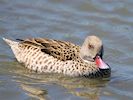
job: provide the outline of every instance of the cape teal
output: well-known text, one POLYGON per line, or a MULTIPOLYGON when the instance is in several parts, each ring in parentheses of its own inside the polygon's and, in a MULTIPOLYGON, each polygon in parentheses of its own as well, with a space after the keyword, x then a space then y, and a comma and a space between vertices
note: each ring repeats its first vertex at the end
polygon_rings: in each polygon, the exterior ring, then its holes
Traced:
POLYGON ((62 73, 62 74, 75 77, 76 76, 83 76, 91 78, 104 77, 109 77, 111 73, 111 68, 102 60, 103 52, 103 45, 101 40, 96 36, 87 36, 85 40, 81 47, 72 43, 63 41, 50 39, 42 38, 31 38, 23 40, 19 39, 17 39, 18 42, 3 38, 6 42, 11 48, 18 62, 22 63, 26 66, 25 67, 29 69, 37 72, 54 73, 62 73))

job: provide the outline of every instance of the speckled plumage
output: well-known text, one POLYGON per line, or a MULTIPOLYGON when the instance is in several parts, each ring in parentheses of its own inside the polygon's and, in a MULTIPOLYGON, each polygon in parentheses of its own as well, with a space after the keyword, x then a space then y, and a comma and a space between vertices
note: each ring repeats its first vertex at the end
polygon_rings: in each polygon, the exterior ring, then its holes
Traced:
MULTIPOLYGON (((33 39, 20 40, 19 38, 19 42, 11 41, 13 40, 4 39, 11 47, 12 50, 15 56, 18 61, 19 62, 24 64, 27 69, 33 70, 37 72, 54 73, 63 73, 64 75, 75 76, 97 77, 103 77, 104 74, 108 76, 109 74, 110 76, 110 70, 104 71, 104 73, 98 68, 95 62, 90 60, 92 55, 87 56, 87 60, 85 53, 82 54, 81 51, 82 47, 79 46, 72 43, 67 42, 63 41, 49 39, 39 38, 31 38, 33 39)), ((92 49, 94 48, 93 45, 89 44, 86 46, 90 46, 86 48, 92 49)), ((96 53, 101 52, 102 47, 100 48, 99 46, 97 51, 95 51, 96 53)), ((102 44, 100 45, 102 46, 102 44)), ((87 51, 83 51, 85 52, 87 51)), ((93 54, 95 55, 97 54, 93 54)))

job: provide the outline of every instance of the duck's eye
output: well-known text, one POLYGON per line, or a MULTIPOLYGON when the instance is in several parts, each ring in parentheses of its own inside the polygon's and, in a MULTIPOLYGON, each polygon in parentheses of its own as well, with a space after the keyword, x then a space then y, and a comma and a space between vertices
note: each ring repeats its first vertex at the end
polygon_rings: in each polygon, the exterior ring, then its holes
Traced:
POLYGON ((94 49, 94 46, 90 44, 88 46, 89 49, 94 49))

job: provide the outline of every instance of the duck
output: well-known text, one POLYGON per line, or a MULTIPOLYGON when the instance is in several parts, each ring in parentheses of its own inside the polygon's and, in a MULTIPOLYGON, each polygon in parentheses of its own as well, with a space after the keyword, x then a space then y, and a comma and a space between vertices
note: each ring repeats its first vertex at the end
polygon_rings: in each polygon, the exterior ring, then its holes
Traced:
POLYGON ((110 77, 111 73, 111 69, 110 66, 103 61, 103 54, 104 50, 102 40, 98 37, 94 35, 90 36, 87 36, 84 41, 82 45, 82 46, 77 45, 73 43, 66 41, 57 40, 45 38, 36 38, 20 39, 16 39, 16 41, 4 38, 3 39, 11 48, 18 62, 23 64, 27 69, 37 72, 42 73, 57 73, 73 77, 80 77, 97 78, 110 77))

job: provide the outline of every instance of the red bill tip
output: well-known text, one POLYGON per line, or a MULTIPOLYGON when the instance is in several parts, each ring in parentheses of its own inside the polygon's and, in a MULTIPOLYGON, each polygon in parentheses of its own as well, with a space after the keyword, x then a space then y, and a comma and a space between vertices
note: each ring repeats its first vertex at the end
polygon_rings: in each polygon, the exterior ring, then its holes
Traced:
POLYGON ((97 56, 95 60, 96 64, 98 67, 98 68, 103 69, 108 69, 110 67, 105 63, 104 62, 100 57, 101 56, 97 56))

